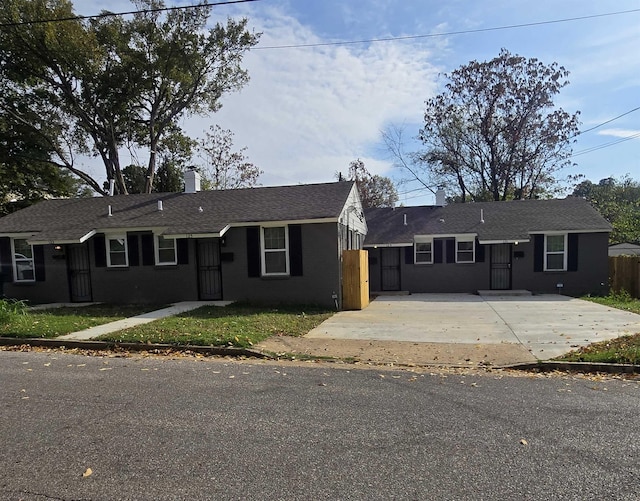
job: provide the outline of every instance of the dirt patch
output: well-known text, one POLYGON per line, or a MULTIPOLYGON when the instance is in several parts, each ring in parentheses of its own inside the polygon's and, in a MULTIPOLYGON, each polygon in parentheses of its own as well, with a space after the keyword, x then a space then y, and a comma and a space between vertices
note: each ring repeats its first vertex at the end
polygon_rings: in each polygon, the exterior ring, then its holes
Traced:
POLYGON ((502 366, 525 362, 535 362, 536 358, 523 345, 507 343, 497 344, 436 343, 365 340, 324 339, 300 337, 274 336, 253 347, 265 352, 280 354, 345 359, 363 362, 416 366, 444 365, 465 367, 490 366, 502 366))

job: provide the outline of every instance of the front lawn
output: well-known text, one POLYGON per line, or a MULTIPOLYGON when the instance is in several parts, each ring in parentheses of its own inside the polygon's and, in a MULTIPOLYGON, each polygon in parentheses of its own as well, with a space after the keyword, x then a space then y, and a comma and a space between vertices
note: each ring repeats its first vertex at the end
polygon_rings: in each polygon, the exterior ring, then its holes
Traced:
POLYGON ((207 306, 175 316, 166 318, 100 337, 99 339, 122 342, 159 343, 183 345, 226 346, 249 347, 273 335, 302 336, 334 314, 334 311, 325 308, 312 306, 293 306, 287 305, 270 307, 239 303, 223 307, 207 306))
POLYGON ((34 311, 22 308, 0 317, 0 336, 23 338, 52 338, 125 318, 162 308, 158 305, 117 305, 98 304, 85 306, 56 308, 47 310, 38 310, 34 311))
MULTIPOLYGON (((580 362, 633 364, 640 365, 640 333, 623 336, 607 341, 595 343, 571 352, 561 357, 557 360, 580 362)), ((612 293, 604 297, 583 297, 583 299, 614 308, 629 311, 633 313, 640 314, 640 300, 633 298, 623 291, 622 293, 612 293)))

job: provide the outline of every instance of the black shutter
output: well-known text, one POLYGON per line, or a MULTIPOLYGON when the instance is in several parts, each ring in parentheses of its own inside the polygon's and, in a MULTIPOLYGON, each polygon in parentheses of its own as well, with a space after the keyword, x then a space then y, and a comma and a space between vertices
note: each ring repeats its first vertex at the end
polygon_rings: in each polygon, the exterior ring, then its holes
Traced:
POLYGON ((128 258, 129 266, 139 266, 140 262, 139 255, 139 239, 138 235, 127 234, 127 240, 128 258))
POLYGON ((45 272, 45 268, 44 245, 37 245, 33 247, 33 252, 35 271, 35 281, 45 281, 46 277, 45 272))
POLYGON ((405 264, 414 264, 414 247, 412 246, 410 247, 405 247, 405 264))
POLYGON ((3 276, 4 281, 8 282, 13 280, 13 269, 11 251, 11 245, 9 237, 0 237, 0 272, 3 276))
POLYGON ((534 272, 542 272, 544 269, 544 235, 540 234, 537 234, 533 236, 534 238, 534 272))
POLYGON ((249 277, 259 277, 261 272, 260 240, 260 227, 254 226, 256 227, 247 227, 246 231, 247 249, 247 268, 249 277))
POLYGON ((290 276, 303 276, 302 245, 302 232, 301 225, 295 225, 289 225, 288 229, 289 233, 289 248, 290 270, 290 276))
POLYGON ((441 239, 434 239, 434 263, 442 263, 443 261, 443 240, 441 239))
POLYGON ((106 250, 106 244, 105 237, 103 234, 99 234, 93 237, 94 244, 95 264, 96 267, 106 267, 107 263, 106 250))
POLYGON ((189 239, 176 239, 177 253, 177 264, 182 265, 189 263, 189 239))
POLYGON ((455 239, 447 239, 446 242, 446 262, 449 263, 455 263, 456 261, 455 256, 456 248, 455 250, 456 244, 455 239))
POLYGON ((140 237, 142 252, 142 262, 143 266, 151 266, 155 264, 154 243, 154 238, 153 234, 142 234, 140 237))
POLYGON ((478 239, 476 239, 475 244, 475 261, 478 262, 484 262, 485 260, 485 246, 479 243, 478 239))
POLYGON ((570 233, 572 234, 568 234, 568 256, 567 261, 568 267, 568 271, 578 271, 578 245, 579 235, 575 233, 570 233))

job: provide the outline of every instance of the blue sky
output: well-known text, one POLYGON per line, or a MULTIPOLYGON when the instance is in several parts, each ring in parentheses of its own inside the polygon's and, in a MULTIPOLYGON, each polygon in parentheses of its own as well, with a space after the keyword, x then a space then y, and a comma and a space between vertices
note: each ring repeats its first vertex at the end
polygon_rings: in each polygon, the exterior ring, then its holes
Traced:
MULTIPOLYGON (((439 1, 425 0, 261 0, 244 4, 215 7, 213 21, 239 15, 247 16, 251 28, 263 33, 260 44, 244 58, 252 81, 240 92, 224 97, 222 110, 209 117, 191 117, 182 123, 192 136, 201 136, 213 122, 234 131, 236 148, 246 146, 248 158, 266 172, 261 179, 263 185, 291 184, 333 181, 336 170, 346 171, 351 160, 361 158, 370 171, 398 180, 403 177, 383 147, 380 131, 392 125, 402 126, 406 138, 414 137, 420 128, 425 100, 437 93, 444 82, 442 75, 472 60, 490 60, 503 48, 526 57, 535 57, 545 63, 556 62, 570 71, 570 83, 556 99, 556 104, 569 112, 581 111, 581 130, 586 130, 640 106, 640 0, 592 1, 588 0, 484 1, 458 0, 439 1), (405 40, 294 48, 268 48, 282 46, 413 36, 433 35, 405 40), (636 12, 508 29, 487 29, 592 16, 632 10, 636 12), (488 31, 454 34, 475 29, 488 31)), ((628 174, 640 180, 640 109, 583 135, 573 144, 575 166, 562 174, 582 174, 594 182, 609 176, 620 177, 628 174)), ((75 0, 75 10, 81 14, 96 14, 102 9, 118 12, 132 9, 128 0, 75 0)), ((432 195, 419 192, 413 184, 399 186, 400 202, 409 205, 433 203, 432 195)), ((178 0, 166 0, 167 6, 189 3, 178 0)), ((407 149, 416 149, 420 144, 409 143, 407 149)))

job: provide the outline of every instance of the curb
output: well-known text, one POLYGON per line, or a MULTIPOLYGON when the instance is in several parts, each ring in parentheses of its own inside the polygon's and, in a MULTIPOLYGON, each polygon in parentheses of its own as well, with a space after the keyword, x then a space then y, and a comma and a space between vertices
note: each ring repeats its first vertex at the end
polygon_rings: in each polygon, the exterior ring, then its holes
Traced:
POLYGON ((0 346, 16 346, 27 345, 37 347, 66 348, 72 349, 95 350, 106 350, 119 349, 129 351, 155 351, 192 352, 207 355, 246 357, 269 359, 274 357, 256 350, 242 348, 192 345, 153 344, 133 343, 125 343, 104 341, 70 340, 35 338, 14 338, 0 337, 0 346))
MULTIPOLYGON (((152 344, 134 343, 124 343, 109 341, 69 340, 38 338, 16 338, 0 337, 0 346, 16 346, 27 345, 37 347, 43 347, 94 350, 108 350, 119 349, 127 351, 145 352, 157 352, 161 351, 178 352, 189 352, 207 355, 241 357, 267 359, 278 359, 282 358, 258 350, 242 348, 192 345, 152 344)), ((640 365, 555 361, 539 361, 519 363, 510 365, 488 366, 484 368, 493 369, 550 372, 555 371, 585 373, 634 374, 640 374, 640 365)), ((435 364, 442 367, 467 368, 466 366, 435 364)))
POLYGON ((515 364, 507 366, 500 366, 501 369, 519 370, 528 371, 537 370, 542 372, 561 371, 568 372, 591 373, 628 374, 640 374, 640 365, 604 363, 578 362, 554 361, 540 361, 536 362, 515 364))

